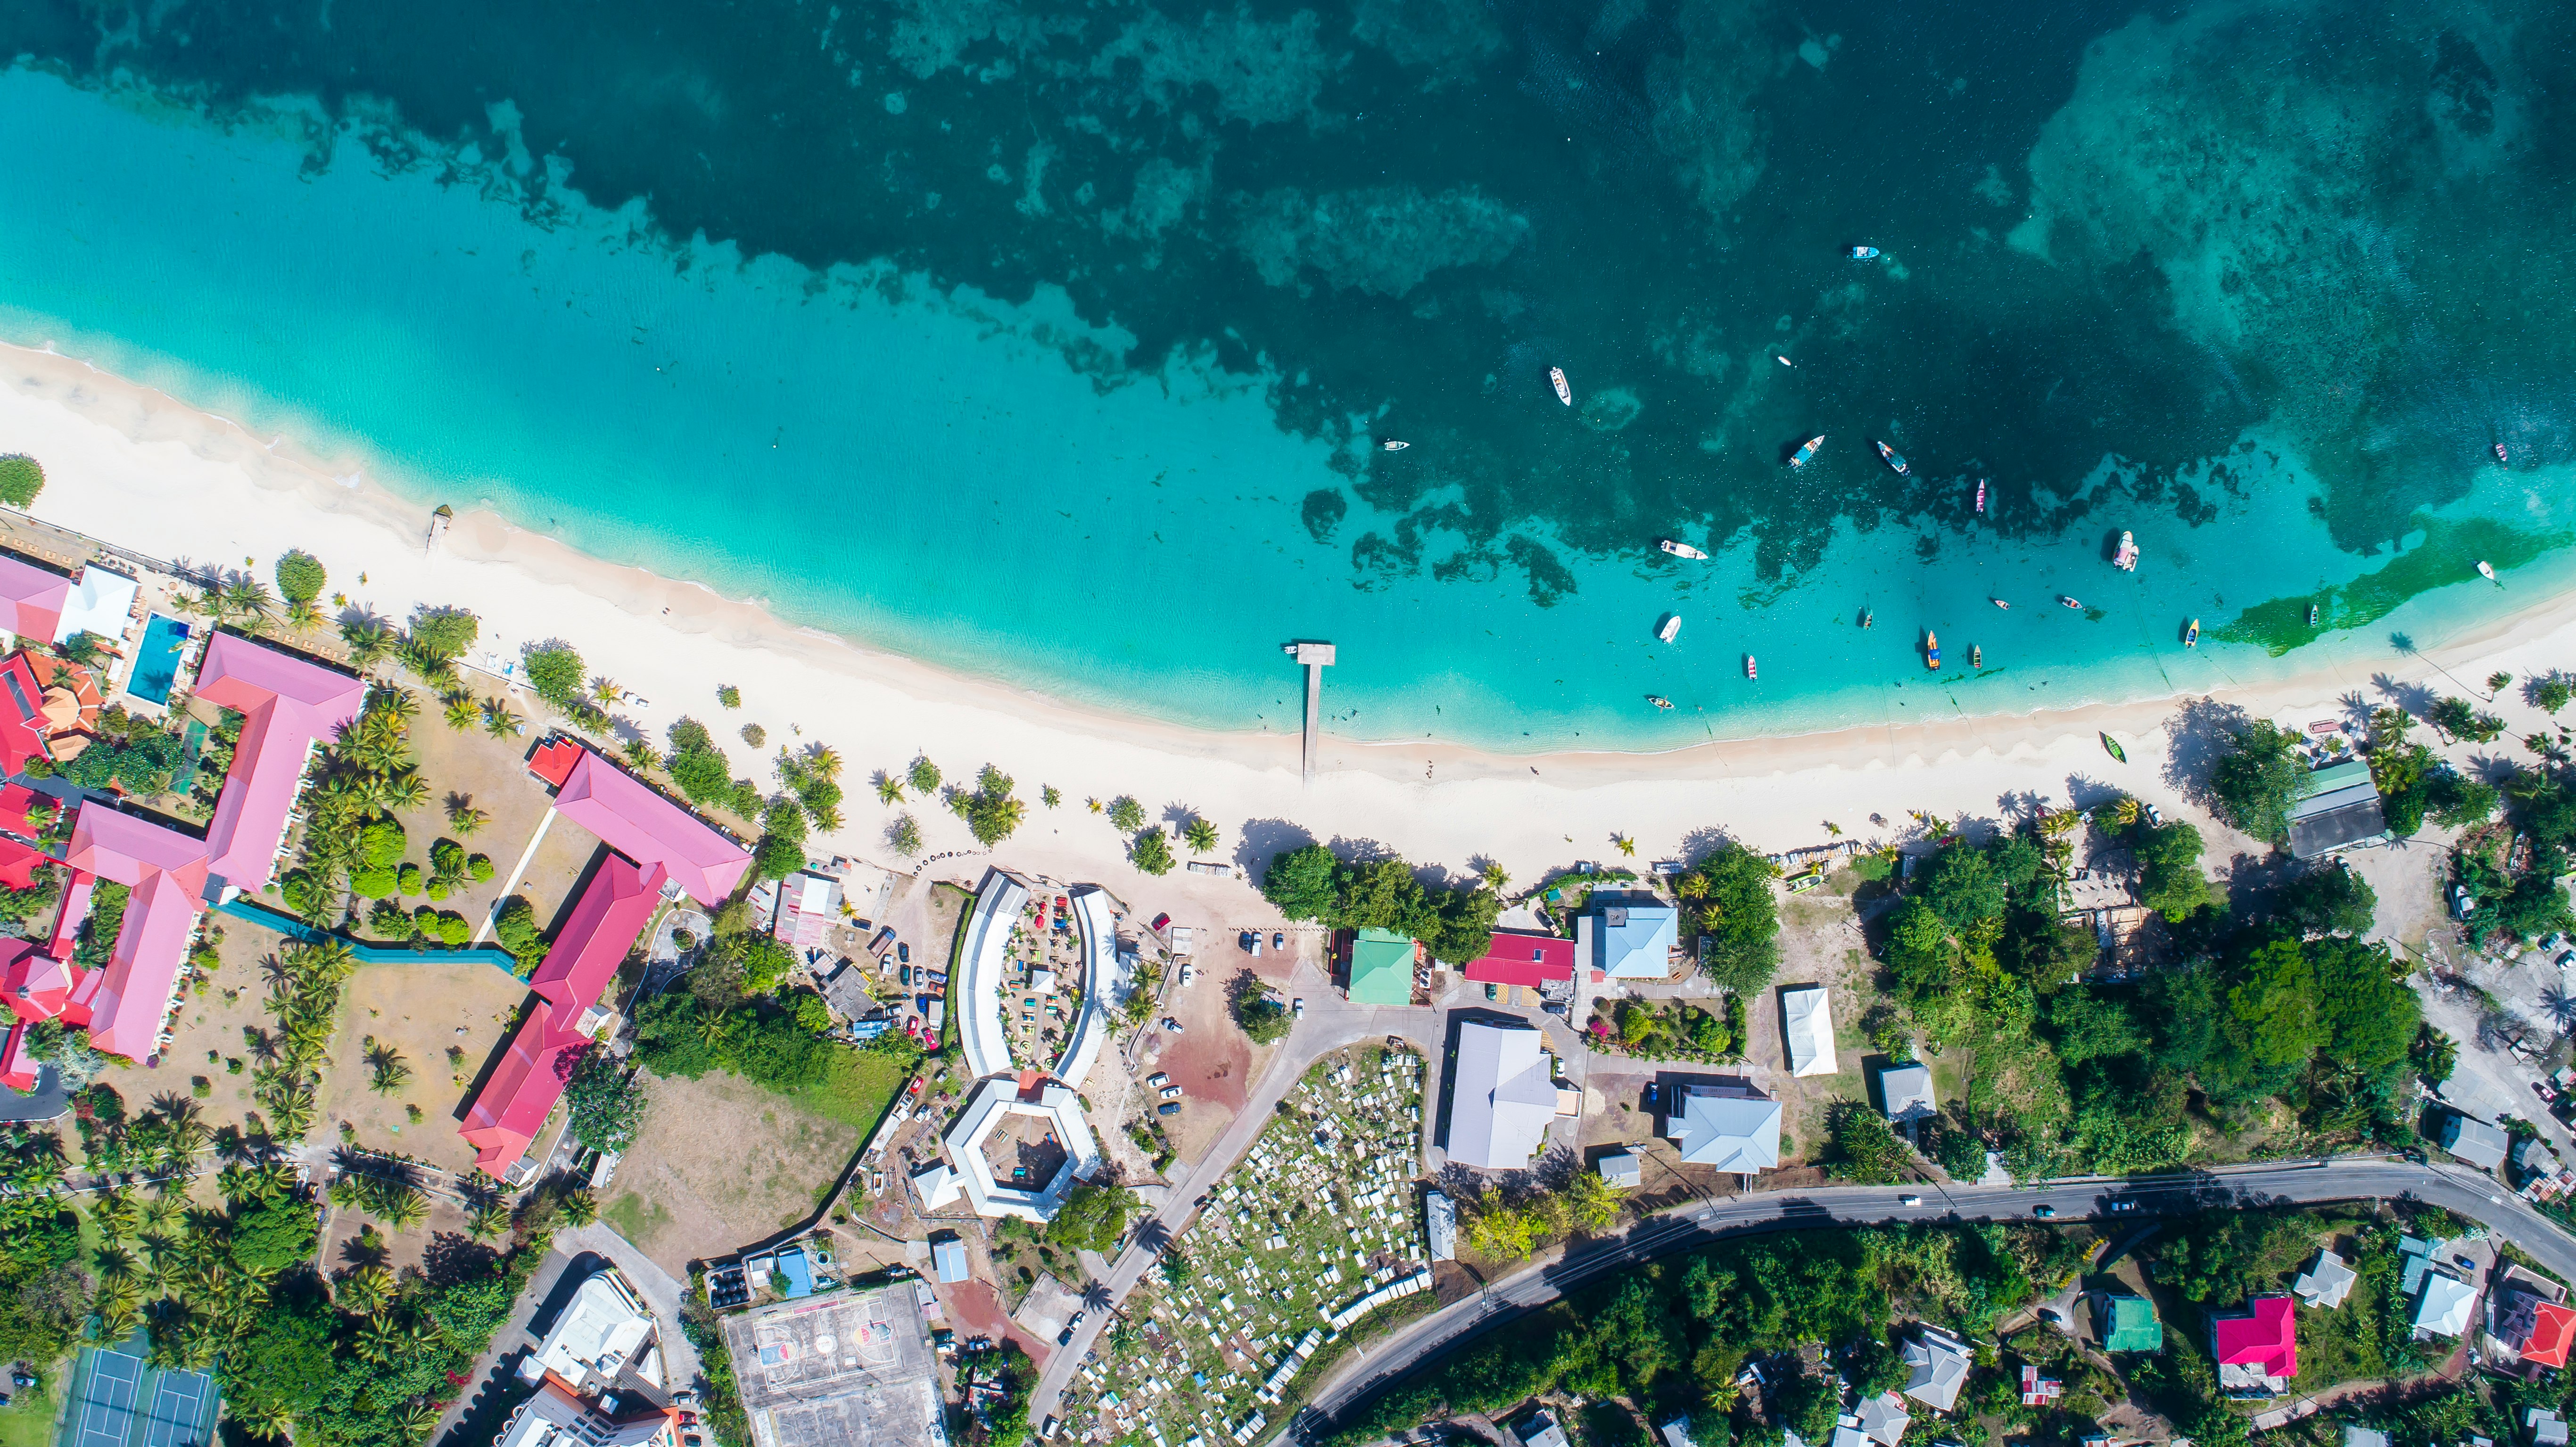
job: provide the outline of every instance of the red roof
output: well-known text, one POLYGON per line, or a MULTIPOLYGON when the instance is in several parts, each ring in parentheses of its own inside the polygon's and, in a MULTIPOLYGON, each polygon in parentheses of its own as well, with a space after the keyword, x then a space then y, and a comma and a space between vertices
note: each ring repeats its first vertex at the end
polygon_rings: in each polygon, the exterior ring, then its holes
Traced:
POLYGON ((585 751, 577 741, 558 735, 539 745, 529 760, 529 770, 552 788, 561 788, 585 751))
POLYGON ((2258 1297, 2249 1303, 2249 1315, 2217 1318, 2213 1323, 2213 1339, 2219 1365, 2253 1366, 2273 1378, 2295 1378, 2298 1372, 2294 1301, 2288 1296, 2258 1297))
POLYGON ((2566 1367, 2572 1346, 2576 1346, 2576 1311, 2562 1305, 2543 1302, 2536 1305, 2533 1329, 2519 1351, 2525 1361, 2554 1368, 2566 1367))
POLYGON ((53 862, 50 856, 30 845, 5 837, 0 837, 0 882, 14 889, 26 889, 32 886, 39 869, 53 862))
POLYGON ((564 817, 601 839, 612 849, 643 866, 662 865, 690 896, 710 908, 727 898, 750 865, 749 852, 682 805, 626 773, 585 746, 556 795, 555 807, 564 817))
POLYGON ((613 852, 594 876, 531 981, 532 988, 560 1011, 569 1010, 568 1023, 600 998, 654 912, 666 872, 658 864, 644 870, 613 852))
POLYGON ((1575 942, 1551 935, 1494 932, 1486 956, 1469 963, 1462 973, 1469 982, 1535 987, 1546 981, 1572 981, 1575 968, 1575 942))
POLYGON ((514 1035, 506 1053, 475 1100, 459 1133, 478 1150, 478 1166, 495 1176, 507 1170, 533 1143, 561 1096, 582 1051, 593 1042, 578 1027, 584 1014, 596 1004, 653 914, 666 874, 659 864, 643 868, 612 852, 584 891, 531 982, 540 1002, 514 1035))
POLYGON ((26 1046, 27 1022, 21 1020, 9 1030, 4 1047, 0 1045, 0 1086, 21 1093, 32 1092, 36 1087, 40 1066, 26 1046))
POLYGON ((30 817, 30 810, 41 802, 52 802, 43 795, 21 784, 0 785, 0 827, 32 839, 38 837, 41 832, 30 817))
POLYGON ((24 653, 13 653, 0 662, 0 768, 11 774, 19 773, 31 758, 47 754, 47 736, 39 712, 43 692, 24 653))

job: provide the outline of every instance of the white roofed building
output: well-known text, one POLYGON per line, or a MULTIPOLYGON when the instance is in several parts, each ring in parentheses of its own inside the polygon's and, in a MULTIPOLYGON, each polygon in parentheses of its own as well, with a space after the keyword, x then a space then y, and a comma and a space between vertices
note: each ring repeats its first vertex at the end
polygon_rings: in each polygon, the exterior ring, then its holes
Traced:
POLYGON ((1783 1015, 1784 1048, 1790 1073, 1799 1078, 1837 1073, 1838 1063, 1828 990, 1820 984, 1783 987, 1778 994, 1783 1015))
POLYGON ((63 642, 84 631, 113 644, 120 640, 130 625, 139 587, 135 580, 91 562, 84 565, 71 585, 52 641, 63 642))
POLYGON ((2357 1278, 2350 1266, 2333 1250, 2321 1248, 2317 1258, 2292 1284, 2293 1293, 2306 1305, 2316 1309, 2333 1310, 2339 1308, 2352 1290, 2357 1278))
POLYGON ((1903 1343, 1902 1356, 1910 1374, 1903 1393, 1943 1412, 1951 1411, 1973 1365, 1973 1357, 1963 1342, 1938 1328, 1923 1326, 1917 1336, 1903 1343))
POLYGON ((1741 1083, 1708 1083, 1676 1088, 1673 1112, 1667 1117, 1666 1135, 1676 1143, 1684 1162, 1748 1176, 1779 1165, 1782 1104, 1741 1083))
POLYGON ((577 1392, 595 1394, 609 1387, 630 1364, 642 1361, 656 1341, 656 1321, 640 1296, 614 1268, 606 1268, 583 1280, 537 1349, 520 1360, 519 1375, 533 1384, 550 1372, 577 1392))
POLYGON ((1558 1101, 1540 1031, 1523 1027, 1501 1027, 1481 1021, 1467 1021, 1460 1027, 1446 1152, 1453 1162, 1481 1169, 1522 1169, 1529 1166, 1558 1114, 1558 1101))

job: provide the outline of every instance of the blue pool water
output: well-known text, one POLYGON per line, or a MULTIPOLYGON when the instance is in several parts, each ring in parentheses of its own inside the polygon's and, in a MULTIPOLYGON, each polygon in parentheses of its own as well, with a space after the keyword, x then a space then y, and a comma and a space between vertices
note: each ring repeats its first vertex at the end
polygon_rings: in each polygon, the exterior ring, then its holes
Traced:
MULTIPOLYGON (((2576 129, 2576 8, 2533 0, 2395 0, 2396 19, 2355 6, 1819 0, 1304 0, 1286 7, 1031 0, 721 7, 635 0, 612 26, 519 24, 518 6, 290 8, 233 0, 154 8, 110 37, 81 0, 0 6, 0 197, 0 341, 42 342, 365 471, 417 503, 482 504, 575 548, 765 601, 788 621, 1082 702, 1211 727, 1295 731, 1302 697, 1283 640, 1334 639, 1328 727, 1344 737, 1615 750, 2214 687, 2429 648, 2576 579, 2576 330, 2533 322, 2576 295, 2576 255, 2558 234, 2576 153, 2537 140, 2576 129), (2107 566, 2123 530, 2148 560, 2134 575, 2107 566)), ((165 691, 173 634, 157 620, 134 691, 165 691)))
POLYGON ((127 693, 157 705, 166 705, 189 634, 189 626, 155 612, 150 618, 139 649, 135 668, 127 686, 127 693))

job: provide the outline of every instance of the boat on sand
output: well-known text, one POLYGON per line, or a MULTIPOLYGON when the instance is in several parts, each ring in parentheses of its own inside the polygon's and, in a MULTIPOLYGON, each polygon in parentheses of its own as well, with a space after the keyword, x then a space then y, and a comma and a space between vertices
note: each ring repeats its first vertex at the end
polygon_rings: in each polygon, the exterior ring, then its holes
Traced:
POLYGON ((2119 742, 2106 732, 2101 732, 2099 737, 2107 752, 2116 760, 2125 764, 2127 760, 2123 749, 2119 742))

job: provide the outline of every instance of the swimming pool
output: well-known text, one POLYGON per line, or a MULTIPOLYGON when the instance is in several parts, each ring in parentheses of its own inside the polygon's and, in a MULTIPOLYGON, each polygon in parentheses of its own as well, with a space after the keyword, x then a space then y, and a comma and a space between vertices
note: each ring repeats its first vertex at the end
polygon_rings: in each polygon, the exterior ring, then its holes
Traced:
POLYGON ((127 693, 157 705, 166 705, 190 631, 190 626, 156 612, 150 616, 137 655, 136 664, 127 685, 127 693))

